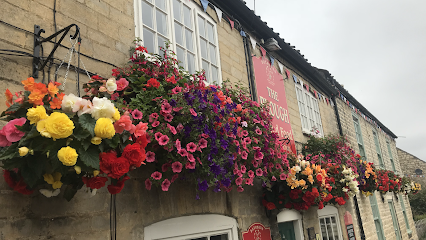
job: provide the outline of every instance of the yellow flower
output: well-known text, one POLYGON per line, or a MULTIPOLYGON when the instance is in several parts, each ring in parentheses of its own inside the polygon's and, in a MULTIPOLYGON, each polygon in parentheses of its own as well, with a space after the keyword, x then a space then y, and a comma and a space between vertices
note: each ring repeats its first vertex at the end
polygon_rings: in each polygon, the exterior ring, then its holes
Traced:
POLYGON ((115 130, 112 121, 108 118, 99 118, 96 122, 96 124, 94 130, 96 136, 102 138, 112 138, 115 134, 115 130))
POLYGON ((120 118, 120 114, 117 108, 114 107, 115 111, 114 116, 113 114, 113 119, 114 121, 118 121, 120 118))
POLYGON ((98 137, 94 137, 91 139, 91 143, 95 145, 98 145, 102 142, 102 138, 98 137))
POLYGON ((93 173, 93 174, 95 178, 98 174, 99 176, 100 171, 98 170, 94 170, 93 173))
POLYGON ((52 175, 50 174, 44 174, 43 176, 45 181, 49 184, 53 184, 54 183, 54 179, 52 175))
POLYGON ((54 181, 54 183, 52 183, 52 188, 55 189, 61 188, 62 184, 63 184, 60 180, 62 176, 61 173, 57 172, 56 172, 52 174, 54 181))
POLYGON ((46 115, 46 109, 43 107, 45 106, 36 106, 38 107, 28 109, 27 114, 27 118, 30 122, 30 124, 34 124, 40 121, 40 120, 47 119, 48 117, 47 113, 46 115))
POLYGON ((24 156, 28 154, 29 150, 27 147, 21 147, 17 150, 19 150, 19 154, 20 156, 24 156))
POLYGON ((62 188, 60 187, 64 184, 60 181, 56 181, 52 184, 52 188, 55 189, 62 188))
POLYGON ((79 174, 81 173, 81 167, 80 166, 76 166, 75 164, 74 168, 76 173, 79 174))
POLYGON ((44 126, 46 130, 51 136, 54 139, 68 138, 73 132, 74 126, 74 124, 65 113, 53 112, 45 121, 44 126))
POLYGON ((42 120, 37 123, 37 127, 36 127, 38 132, 39 132, 41 136, 48 138, 51 138, 51 135, 47 130, 45 126, 46 122, 46 120, 42 120))
POLYGON ((66 166, 74 166, 76 163, 78 156, 76 150, 68 146, 62 148, 58 151, 57 155, 60 161, 66 166))

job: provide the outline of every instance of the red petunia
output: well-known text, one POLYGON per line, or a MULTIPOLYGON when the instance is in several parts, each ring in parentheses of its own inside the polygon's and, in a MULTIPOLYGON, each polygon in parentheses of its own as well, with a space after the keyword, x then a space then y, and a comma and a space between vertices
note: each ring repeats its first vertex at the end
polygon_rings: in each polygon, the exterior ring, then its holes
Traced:
POLYGON ((149 79, 146 86, 149 87, 154 87, 158 89, 160 85, 160 84, 157 80, 157 79, 152 78, 150 79, 149 79))

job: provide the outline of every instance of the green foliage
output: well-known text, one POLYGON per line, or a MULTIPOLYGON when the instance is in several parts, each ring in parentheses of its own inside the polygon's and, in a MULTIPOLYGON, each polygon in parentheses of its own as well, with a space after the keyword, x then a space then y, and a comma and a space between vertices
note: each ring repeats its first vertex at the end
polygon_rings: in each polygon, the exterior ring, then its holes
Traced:
POLYGON ((426 190, 422 190, 415 194, 416 195, 410 194, 408 195, 409 197, 411 208, 414 216, 426 215, 426 190))

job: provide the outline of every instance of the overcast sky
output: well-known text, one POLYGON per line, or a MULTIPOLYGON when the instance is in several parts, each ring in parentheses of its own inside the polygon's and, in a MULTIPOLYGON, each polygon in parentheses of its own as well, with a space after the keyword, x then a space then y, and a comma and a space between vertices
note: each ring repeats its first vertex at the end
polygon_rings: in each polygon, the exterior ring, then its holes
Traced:
MULTIPOLYGON (((426 1, 401 0, 346 0, 256 0, 256 13, 288 43, 294 46, 316 67, 326 69, 365 107, 390 130, 399 137, 396 141, 398 147, 426 161, 426 84, 425 80, 426 58, 426 1)), ((247 7, 254 9, 254 0, 246 0, 247 7)))

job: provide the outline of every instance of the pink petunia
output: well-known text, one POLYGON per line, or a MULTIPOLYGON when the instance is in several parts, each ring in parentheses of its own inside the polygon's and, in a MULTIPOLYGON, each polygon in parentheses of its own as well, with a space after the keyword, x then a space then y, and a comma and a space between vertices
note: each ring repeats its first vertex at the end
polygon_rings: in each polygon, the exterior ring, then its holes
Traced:
POLYGON ((176 174, 172 176, 171 180, 172 184, 176 179, 177 181, 177 179, 179 175, 177 174, 176 174))
POLYGON ((129 84, 129 82, 124 78, 120 78, 117 82, 116 80, 117 90, 117 91, 121 91, 125 89, 129 84))
POLYGON ((251 144, 251 138, 249 137, 245 137, 247 138, 243 138, 245 139, 243 140, 245 144, 251 144))
POLYGON ((145 180, 145 186, 147 190, 151 190, 152 184, 152 183, 149 178, 145 180))
POLYGON ((172 94, 177 94, 181 92, 182 91, 182 87, 176 86, 176 87, 172 89, 172 94))
POLYGON ((169 188, 171 183, 168 179, 165 179, 162 183, 162 185, 161 183, 162 191, 168 191, 169 188))
POLYGON ((151 177, 156 180, 160 180, 162 177, 162 173, 161 173, 157 171, 153 173, 152 172, 151 177))
POLYGON ((174 112, 178 112, 182 110, 184 108, 182 107, 177 107, 173 108, 173 110, 174 112))
POLYGON ((280 180, 284 181, 285 180, 287 179, 287 175, 285 173, 281 173, 280 176, 280 180))
POLYGON ((159 145, 163 146, 167 144, 169 141, 169 137, 167 135, 163 135, 159 138, 158 143, 159 141, 159 145))
POLYGON ((162 104, 161 108, 163 112, 167 113, 171 113, 172 111, 172 106, 168 103, 166 102, 162 104))
POLYGON ((164 117, 164 118, 167 122, 171 122, 173 120, 173 116, 170 114, 166 114, 164 117))
POLYGON ((181 163, 177 161, 173 163, 172 166, 172 171, 175 173, 180 173, 182 170, 182 163, 181 163))
POLYGON ((258 128, 255 130, 256 134, 261 135, 262 135, 262 131, 258 128))
POLYGON ((237 191, 238 192, 243 192, 244 190, 245 189, 241 186, 238 186, 237 191))
POLYGON ((188 152, 192 152, 192 153, 196 151, 197 147, 197 145, 195 143, 191 142, 187 144, 186 147, 186 148, 188 152))
POLYGON ((193 155, 189 153, 188 152, 187 157, 188 161, 193 162, 195 163, 195 159, 193 155))
POLYGON ((187 162, 185 166, 186 169, 195 169, 196 163, 194 162, 187 162))
POLYGON ((242 159, 247 159, 248 155, 249 154, 245 151, 242 151, 241 156, 242 159))
POLYGON ((159 117, 158 113, 152 113, 152 115, 151 113, 149 117, 153 119, 157 119, 159 117))
POLYGON ((246 179, 245 180, 245 184, 248 185, 253 185, 253 179, 252 178, 248 178, 246 179))
POLYGON ((152 123, 152 127, 156 127, 161 123, 158 121, 154 121, 154 123, 152 123))
POLYGON ((135 109, 134 111, 133 109, 132 115, 133 119, 138 119, 138 120, 142 119, 143 115, 143 113, 137 109, 135 109))
POLYGON ((178 154, 179 154, 183 157, 184 157, 188 155, 187 151, 183 148, 182 148, 178 150, 178 154))
POLYGON ((208 141, 206 139, 202 138, 201 138, 198 144, 198 146, 202 149, 207 147, 208 143, 208 141))
POLYGON ((275 176, 272 176, 271 181, 276 181, 277 180, 275 176))
POLYGON ((243 136, 246 137, 248 136, 248 131, 247 130, 243 130, 242 133, 243 136))
POLYGON ((178 138, 175 142, 176 147, 178 151, 181 149, 181 143, 179 139, 178 138))
POLYGON ((190 110, 190 112, 193 116, 197 116, 197 114, 192 107, 190 110))
POLYGON ((251 178, 255 177, 254 176, 254 172, 251 170, 248 171, 248 176, 251 178))
POLYGON ((262 160, 264 156, 262 152, 258 151, 256 153, 255 151, 254 158, 256 160, 262 160))
POLYGON ((244 174, 246 171, 247 170, 245 165, 242 165, 241 168, 241 172, 244 174))
POLYGON ((256 169, 256 175, 258 176, 262 176, 263 174, 263 170, 261 168, 257 168, 259 169, 256 169))
POLYGON ((155 160, 155 153, 150 151, 149 150, 146 154, 146 161, 149 162, 154 162, 155 160))
POLYGON ((237 146, 239 146, 240 145, 238 140, 233 140, 234 144, 237 146))
POLYGON ((175 134, 176 136, 177 132, 174 126, 173 126, 169 124, 167 124, 167 126, 170 131, 174 136, 175 134))
POLYGON ((178 132, 182 131, 184 127, 180 122, 176 128, 178 132))
POLYGON ((243 179, 240 177, 238 177, 235 181, 236 185, 241 185, 243 183, 243 179))
POLYGON ((162 165, 162 172, 166 172, 167 171, 170 166, 171 168, 171 164, 170 163, 166 163, 162 165))
POLYGON ((258 167, 259 163, 255 160, 253 160, 252 163, 253 167, 258 167))
POLYGON ((159 139, 164 135, 160 132, 156 132, 154 135, 156 140, 159 141, 159 139))

